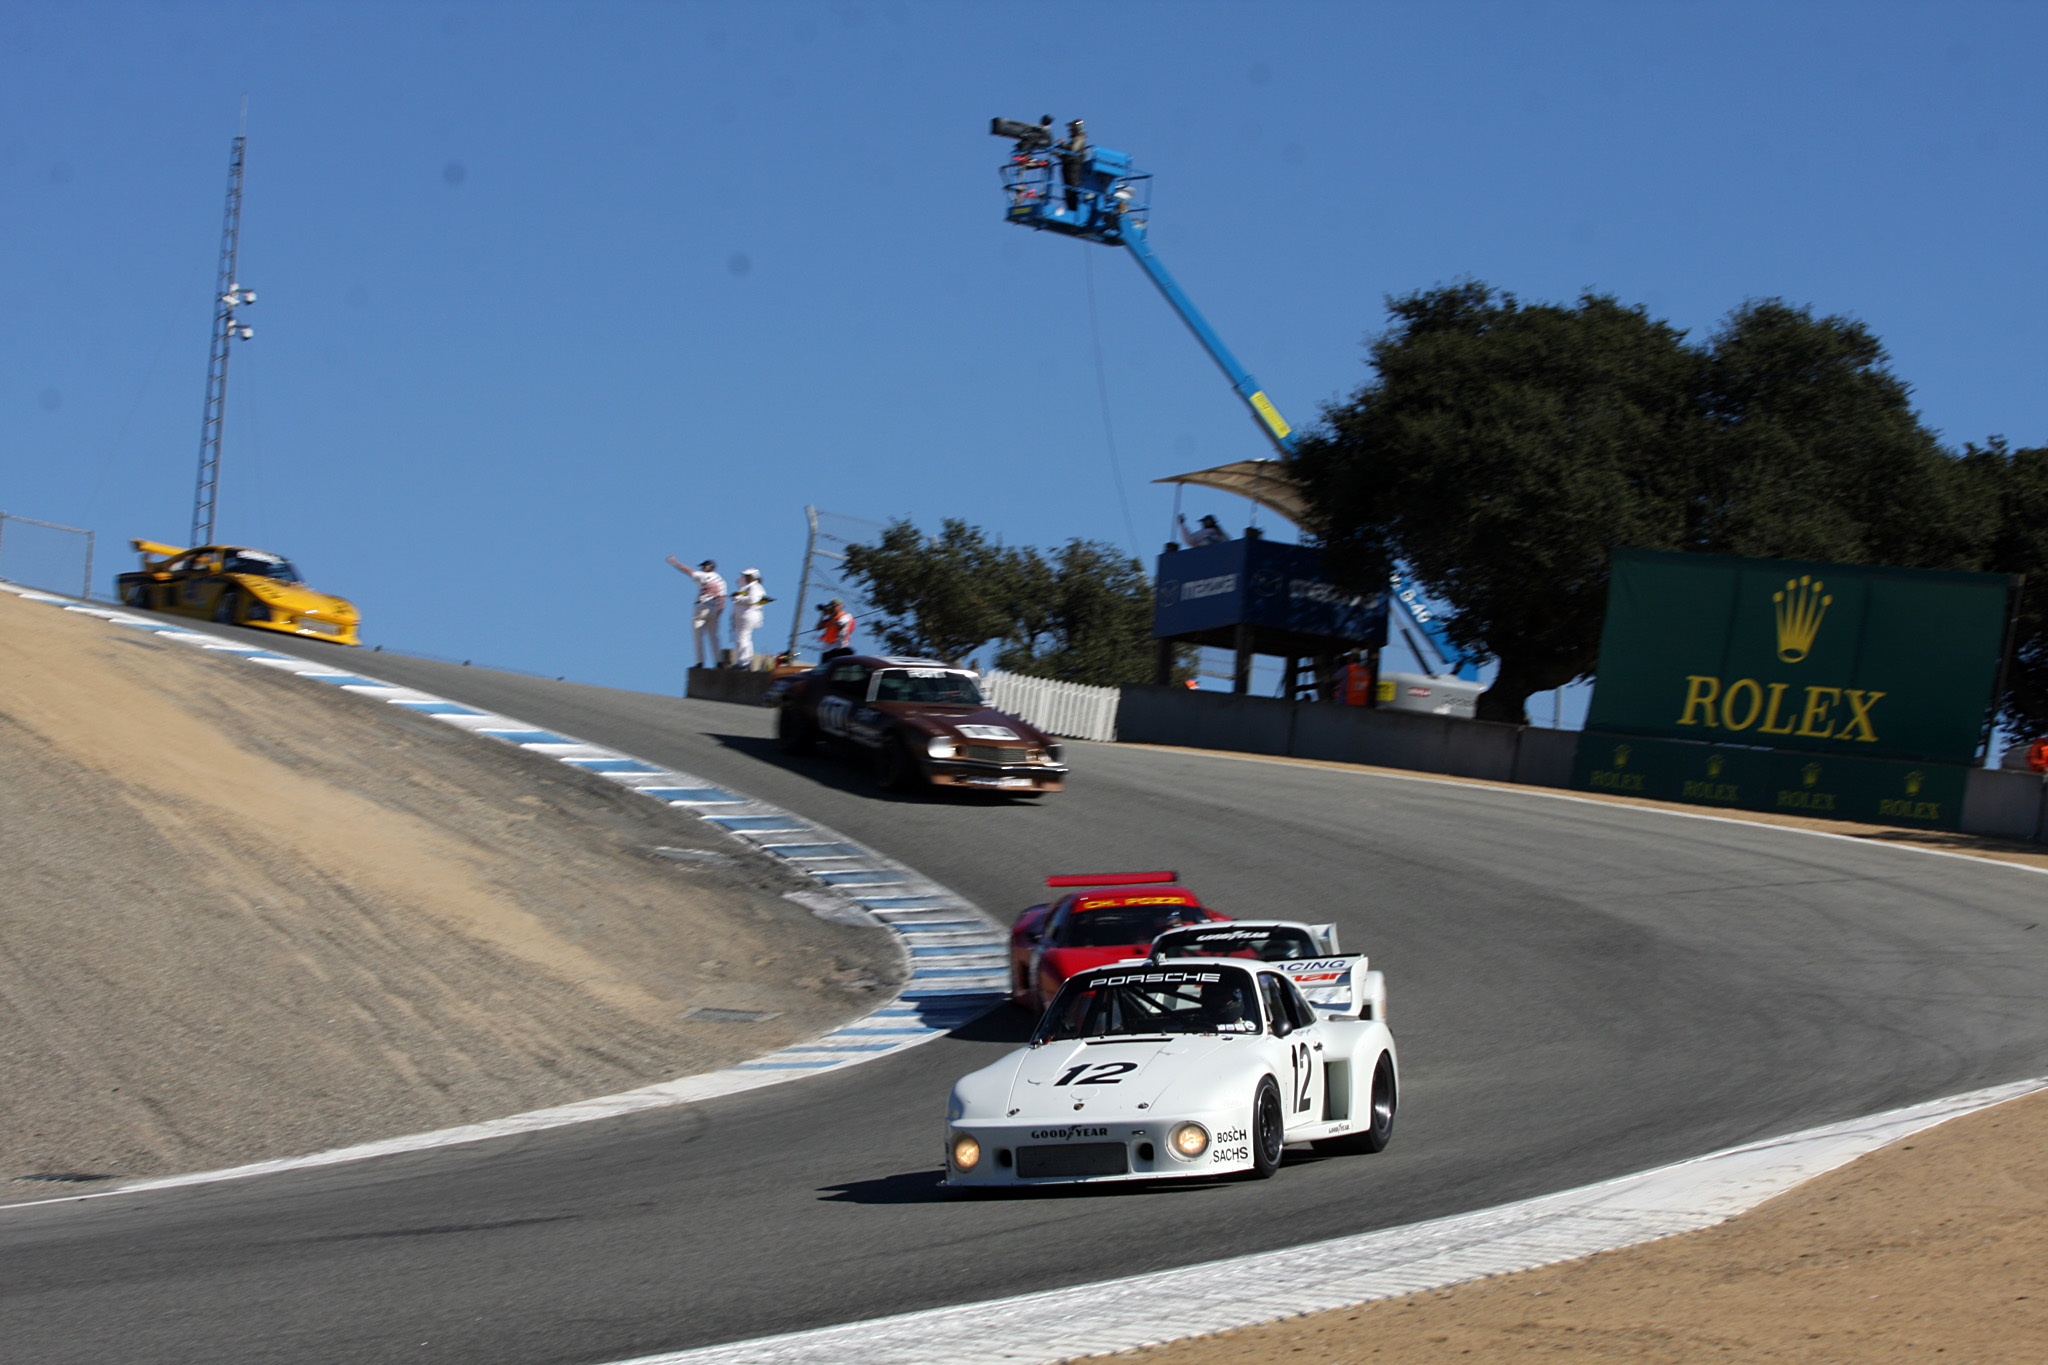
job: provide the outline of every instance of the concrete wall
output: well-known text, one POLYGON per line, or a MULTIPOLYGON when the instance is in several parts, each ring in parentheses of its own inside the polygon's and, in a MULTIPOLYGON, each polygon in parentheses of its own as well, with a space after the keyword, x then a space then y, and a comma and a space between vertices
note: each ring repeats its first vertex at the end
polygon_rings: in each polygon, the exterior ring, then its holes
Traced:
POLYGON ((2044 794, 2043 779, 2033 773, 1987 769, 1972 769, 1968 775, 1961 826, 1965 832, 2033 841, 2038 841, 2042 832, 2044 794))
MULTIPOLYGON (((1170 687, 1126 687, 1118 714, 1118 738, 1125 741, 1356 763, 1514 783, 1570 789, 1579 733, 1408 712, 1287 701, 1170 687)), ((2032 773, 1974 769, 1969 774, 1961 826, 1966 833, 2033 841, 2044 833, 2044 783, 2032 773)))
POLYGON ((1125 687, 1117 719, 1119 740, 1359 763, 1510 782, 1563 787, 1569 783, 1577 734, 1412 712, 1288 701, 1169 687, 1125 687))
POLYGON ((770 672, 734 669, 712 669, 693 667, 688 672, 686 696, 697 699, 759 705, 774 677, 770 672))

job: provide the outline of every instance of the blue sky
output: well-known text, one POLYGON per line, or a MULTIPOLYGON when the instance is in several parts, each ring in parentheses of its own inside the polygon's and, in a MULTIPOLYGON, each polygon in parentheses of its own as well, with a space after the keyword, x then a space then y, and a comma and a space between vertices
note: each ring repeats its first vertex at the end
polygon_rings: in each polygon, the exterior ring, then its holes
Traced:
MULTIPOLYGON (((1157 550, 1173 501, 1156 477, 1263 452, 1257 433, 1216 371, 1122 253, 1005 225, 989 116, 1087 118, 1092 135, 1154 173, 1153 245, 1296 426, 1359 384, 1385 296, 1471 276, 1539 300, 1605 290, 1702 335, 1747 297, 1777 296, 1867 321, 1945 440, 2048 442, 2043 45, 2043 4, 849 4, 14 4, 0 21, 0 509, 101 532, 104 589, 130 535, 178 541, 189 525, 224 172, 242 93, 251 108, 241 271, 257 336, 234 356, 218 532, 295 557, 314 583, 358 600, 371 641, 628 687, 680 691, 688 594, 664 554, 761 567, 777 595, 766 634, 786 633, 807 503, 859 518, 967 519, 1020 544, 1086 537, 1157 550)), ((1241 525, 1243 503, 1197 493, 1187 507, 1241 525)))

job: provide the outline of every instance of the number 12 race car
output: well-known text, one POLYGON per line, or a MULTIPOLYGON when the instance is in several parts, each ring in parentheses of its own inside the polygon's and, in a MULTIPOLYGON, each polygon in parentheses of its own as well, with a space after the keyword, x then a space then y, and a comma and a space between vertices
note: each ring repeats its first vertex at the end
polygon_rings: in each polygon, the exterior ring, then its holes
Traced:
POLYGON ((1361 955, 1317 952, 1335 939, 1325 926, 1241 921, 1177 929, 1161 936, 1155 957, 1078 971, 1062 985, 1027 1046, 957 1082, 949 1101, 945 1137, 946 1186, 1015 1188, 1043 1184, 1274 1174, 1287 1143, 1309 1141, 1325 1152, 1378 1152, 1390 1141, 1399 1087, 1397 1050, 1386 1021, 1384 980, 1361 955), (1201 936, 1220 932, 1236 936, 1202 944, 1201 936), (1265 931, 1254 946, 1245 930, 1265 931))

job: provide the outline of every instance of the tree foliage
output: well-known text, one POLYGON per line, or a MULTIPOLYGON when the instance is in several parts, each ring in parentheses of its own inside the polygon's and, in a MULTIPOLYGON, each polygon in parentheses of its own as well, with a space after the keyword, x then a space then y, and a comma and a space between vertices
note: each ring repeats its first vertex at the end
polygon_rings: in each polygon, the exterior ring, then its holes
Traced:
POLYGON ((894 652, 961 661, 990 641, 997 644, 997 666, 1024 674, 1099 686, 1150 681, 1154 658, 1151 586, 1140 564, 1106 544, 1076 539, 1046 554, 1032 547, 1006 548, 963 520, 947 519, 936 536, 926 536, 907 520, 892 522, 873 545, 849 546, 845 570, 882 617, 873 628, 894 652))
POLYGON ((1023 674, 1101 686, 1113 686, 1151 682, 1156 651, 1152 637, 1153 589, 1140 563, 1105 544, 1074 539, 1047 557, 1032 549, 1020 552, 1019 612, 1006 635, 996 661, 1001 668, 1023 674))
POLYGON ((1884 349, 1862 324, 1769 300, 1746 303, 1702 346, 1640 308, 1589 292, 1572 305, 1534 304, 1469 281, 1391 301, 1394 325, 1369 348, 1376 377, 1345 403, 1331 406, 1294 461, 1332 567, 1357 586, 1378 583, 1397 560, 1454 610, 1445 627, 1456 645, 1501 665, 1478 710, 1482 718, 1523 721, 1527 696, 1589 675, 1596 664, 1611 549, 1620 546, 1947 568, 1979 568, 1998 518, 1995 479, 1948 455, 1910 410, 1907 387, 1887 370, 1884 349))
POLYGON ((869 605, 886 615, 872 627, 894 653, 957 661, 1005 629, 1014 616, 1019 585, 1014 552, 990 542, 981 530, 957 519, 946 519, 937 536, 925 537, 907 519, 889 523, 875 546, 849 545, 845 562, 847 577, 861 584, 869 605))
POLYGON ((1993 437, 1985 447, 1968 447, 1963 464, 1998 502, 1998 524, 1984 566, 1994 571, 2027 575, 2014 630, 2014 651, 2006 671, 1999 711, 2005 724, 2025 738, 2048 734, 2048 448, 2009 449, 2003 440, 1993 437))

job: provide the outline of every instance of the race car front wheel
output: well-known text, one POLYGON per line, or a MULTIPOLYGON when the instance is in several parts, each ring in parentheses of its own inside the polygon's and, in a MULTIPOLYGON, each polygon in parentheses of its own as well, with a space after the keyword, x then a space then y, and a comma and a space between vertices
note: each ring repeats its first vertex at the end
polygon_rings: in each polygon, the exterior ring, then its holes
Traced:
POLYGON ((891 792, 903 792, 914 786, 921 772, 901 737, 891 736, 885 739, 876 752, 874 762, 875 781, 881 789, 891 792))
POLYGON ((238 602, 238 594, 231 592, 221 594, 211 616, 215 622, 225 624, 236 624, 238 620, 237 608, 238 602))
POLYGON ((1279 1088, 1273 1077, 1262 1078, 1254 1099, 1251 1127, 1253 1167, 1249 1175, 1255 1179, 1270 1178, 1280 1167, 1284 1149, 1284 1116, 1279 1088))
POLYGON ((126 605, 138 609, 149 609, 149 594, 148 589, 145 585, 138 583, 129 585, 124 592, 124 600, 126 605))

